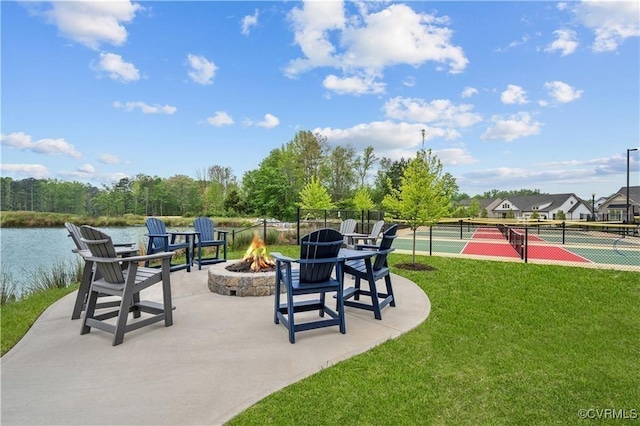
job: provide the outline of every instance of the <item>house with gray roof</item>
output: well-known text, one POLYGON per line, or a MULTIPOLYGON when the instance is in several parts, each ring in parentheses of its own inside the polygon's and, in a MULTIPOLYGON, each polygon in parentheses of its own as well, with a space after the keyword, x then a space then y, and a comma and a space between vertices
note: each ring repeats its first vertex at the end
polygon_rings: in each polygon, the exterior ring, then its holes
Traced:
POLYGON ((630 221, 634 217, 640 215, 640 186, 629 186, 629 198, 627 201, 627 187, 623 186, 614 194, 605 200, 598 208, 598 215, 604 219, 602 220, 617 221, 627 221, 627 203, 629 206, 629 217, 630 221))
MULTIPOLYGON (((591 215, 591 205, 582 200, 576 194, 570 193, 565 194, 539 194, 524 196, 513 196, 503 199, 499 198, 491 199, 476 199, 487 212, 487 217, 492 218, 508 218, 509 212, 513 212, 513 217, 517 219, 531 219, 536 212, 539 219, 555 219, 559 212, 563 212, 567 220, 580 220, 582 215, 591 215)), ((464 200, 461 205, 468 205, 470 201, 464 200)))

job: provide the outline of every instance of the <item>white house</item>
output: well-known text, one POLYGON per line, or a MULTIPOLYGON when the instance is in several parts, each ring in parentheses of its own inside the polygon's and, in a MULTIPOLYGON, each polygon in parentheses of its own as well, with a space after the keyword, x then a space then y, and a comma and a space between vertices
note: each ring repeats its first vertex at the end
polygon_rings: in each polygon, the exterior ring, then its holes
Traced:
POLYGON ((539 219, 555 219, 561 210, 567 220, 580 220, 581 215, 587 215, 591 214, 591 205, 586 203, 575 194, 570 193, 568 194, 538 194, 526 196, 515 196, 503 199, 487 199, 479 200, 480 204, 487 210, 487 216, 491 218, 505 218, 509 216, 509 212, 513 212, 513 217, 518 218, 532 218, 536 212, 539 219))
POLYGON ((604 220, 615 221, 626 221, 627 203, 629 206, 629 215, 630 219, 640 214, 640 186, 629 187, 629 198, 627 202, 627 187, 625 186, 620 188, 618 192, 606 199, 598 208, 598 213, 604 220))

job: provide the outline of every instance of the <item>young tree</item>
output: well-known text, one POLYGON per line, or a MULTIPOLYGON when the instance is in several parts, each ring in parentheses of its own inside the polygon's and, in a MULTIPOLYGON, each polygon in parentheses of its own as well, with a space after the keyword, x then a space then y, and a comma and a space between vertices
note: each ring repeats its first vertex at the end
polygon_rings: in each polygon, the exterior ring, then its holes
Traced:
POLYGON ((333 209, 335 206, 332 202, 329 194, 316 178, 312 178, 310 183, 309 183, 301 190, 299 206, 304 209, 321 210, 333 209))
POLYGON ((432 225, 438 222, 441 217, 447 214, 450 206, 450 195, 454 192, 451 184, 455 185, 455 179, 450 175, 442 173, 442 164, 429 148, 429 151, 419 150, 415 159, 410 160, 401 179, 400 190, 390 188, 390 194, 386 195, 383 201, 383 206, 392 212, 396 213, 400 219, 405 219, 413 232, 412 261, 415 265, 416 231, 419 226, 432 225))
POLYGON ((478 216, 482 208, 482 207, 477 198, 473 198, 470 202, 467 212, 469 216, 474 218, 478 216))
POLYGON ((356 210, 364 211, 371 210, 375 207, 374 203, 367 188, 363 186, 359 189, 356 192, 353 199, 353 204, 356 210))

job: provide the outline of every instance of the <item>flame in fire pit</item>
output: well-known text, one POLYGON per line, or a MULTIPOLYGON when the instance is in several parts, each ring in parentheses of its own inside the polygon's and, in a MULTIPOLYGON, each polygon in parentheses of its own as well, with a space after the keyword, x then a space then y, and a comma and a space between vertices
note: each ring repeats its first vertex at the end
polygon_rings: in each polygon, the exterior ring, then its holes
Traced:
POLYGON ((244 262, 250 263, 250 271, 257 272, 263 269, 273 268, 275 265, 275 261, 270 257, 267 254, 266 246, 263 240, 256 233, 243 258, 244 262))

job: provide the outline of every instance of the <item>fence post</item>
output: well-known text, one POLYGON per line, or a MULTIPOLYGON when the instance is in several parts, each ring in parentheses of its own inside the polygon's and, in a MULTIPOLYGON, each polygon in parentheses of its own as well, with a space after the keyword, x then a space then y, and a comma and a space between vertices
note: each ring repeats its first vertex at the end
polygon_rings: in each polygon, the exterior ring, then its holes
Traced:
POLYGON ((429 255, 432 256, 432 231, 433 225, 430 225, 429 240, 429 255))
POLYGON ((300 219, 300 207, 297 207, 297 245, 301 244, 300 243, 300 224, 301 226, 300 219))
POLYGON ((266 245, 267 239, 267 222, 266 215, 263 219, 263 240, 266 245))
POLYGON ((524 241, 523 254, 524 262, 527 263, 528 263, 528 226, 525 226, 525 232, 524 241))
POLYGON ((563 221, 562 224, 562 245, 565 245, 565 229, 566 231, 565 221, 563 221))
POLYGON ((365 232, 364 221, 364 214, 365 214, 364 210, 361 210, 361 222, 360 232, 363 233, 365 232))
POLYGON ((234 247, 235 247, 235 229, 232 229, 232 237, 231 246, 234 247))
POLYGON ((324 226, 326 229, 327 225, 327 211, 325 208, 324 213, 324 226))
POLYGON ((462 241, 463 237, 463 223, 462 219, 459 220, 460 230, 460 238, 462 241))

